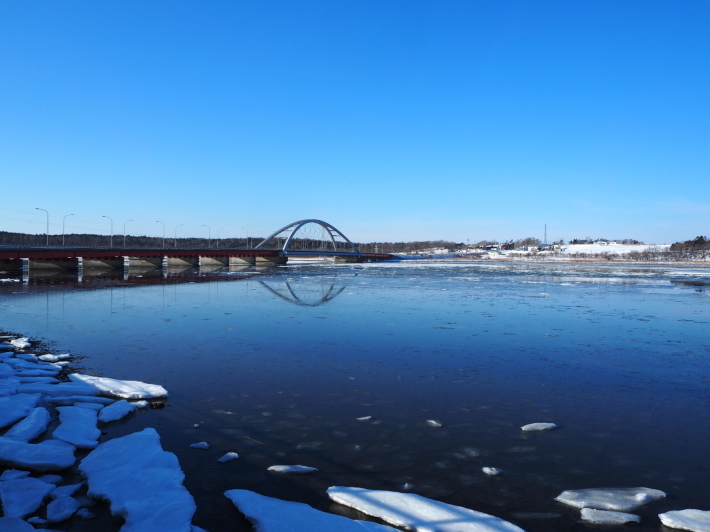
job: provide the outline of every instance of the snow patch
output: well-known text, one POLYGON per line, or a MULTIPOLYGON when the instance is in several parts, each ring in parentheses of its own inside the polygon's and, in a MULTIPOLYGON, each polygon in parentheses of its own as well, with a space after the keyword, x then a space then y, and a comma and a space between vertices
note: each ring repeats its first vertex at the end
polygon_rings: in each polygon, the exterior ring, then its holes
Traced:
POLYGON ((69 379, 76 383, 82 383, 94 387, 100 394, 127 399, 151 399, 156 398, 165 397, 169 394, 166 389, 159 385, 149 384, 138 381, 132 381, 120 380, 103 377, 98 377, 80 374, 70 374, 69 379))

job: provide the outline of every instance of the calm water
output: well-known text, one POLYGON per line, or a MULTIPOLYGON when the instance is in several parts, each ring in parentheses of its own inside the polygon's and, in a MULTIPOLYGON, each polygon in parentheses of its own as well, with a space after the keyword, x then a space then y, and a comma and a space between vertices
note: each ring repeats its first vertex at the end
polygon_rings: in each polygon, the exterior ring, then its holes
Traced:
POLYGON ((143 412, 108 429, 111 438, 153 425, 162 435, 164 447, 178 456, 198 505, 195 523, 213 532, 251 529, 221 494, 227 489, 241 488, 280 498, 305 502, 319 509, 354 515, 328 501, 324 491, 330 484, 399 490, 408 482, 415 493, 500 516, 530 531, 583 530, 578 511, 552 501, 564 489, 647 486, 668 492, 668 498, 638 510, 644 521, 636 530, 662 530, 656 514, 672 509, 710 509, 708 434, 710 430, 710 268, 601 265, 392 263, 372 265, 290 266, 213 275, 200 282, 160 282, 150 283, 92 282, 0 286, 0 328, 53 342, 52 349, 80 354, 83 371, 162 384, 171 392, 166 409, 143 412), (303 464, 321 469, 308 477, 276 477, 264 471, 273 464, 303 464), (531 422, 556 422, 561 428, 547 433, 522 434, 518 427, 531 422), (226 451, 238 451, 241 459, 225 465, 214 461, 226 451), (481 466, 501 467, 507 474, 490 479, 481 472, 481 466), (188 448, 195 441, 208 441, 213 447, 207 451, 188 448), (444 423, 440 429, 426 425, 428 418, 444 423), (369 423, 355 420, 360 416, 373 416, 369 423))

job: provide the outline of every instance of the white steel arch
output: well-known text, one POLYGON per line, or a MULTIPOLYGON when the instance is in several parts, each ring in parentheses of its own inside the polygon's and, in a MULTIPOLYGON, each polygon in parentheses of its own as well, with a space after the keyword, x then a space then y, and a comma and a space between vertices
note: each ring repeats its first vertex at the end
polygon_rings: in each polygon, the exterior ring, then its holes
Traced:
POLYGON ((281 234, 290 231, 290 233, 286 239, 281 250, 284 254, 293 253, 304 253, 300 251, 292 251, 290 248, 299 230, 309 224, 316 224, 321 226, 328 234, 332 245, 332 250, 320 250, 329 254, 354 254, 361 255, 360 250, 341 232, 336 228, 330 224, 321 220, 313 219, 306 219, 294 222, 283 227, 273 233, 253 249, 261 249, 272 239, 276 238, 281 234), (350 247, 351 251, 339 251, 336 239, 339 236, 350 247))

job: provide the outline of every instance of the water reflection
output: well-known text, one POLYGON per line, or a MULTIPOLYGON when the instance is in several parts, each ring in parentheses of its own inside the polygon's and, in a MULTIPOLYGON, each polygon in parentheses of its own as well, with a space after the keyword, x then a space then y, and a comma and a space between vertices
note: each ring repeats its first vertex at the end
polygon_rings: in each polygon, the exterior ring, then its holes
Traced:
POLYGON ((345 284, 327 281, 317 278, 315 279, 299 279, 296 283, 292 280, 274 281, 267 281, 259 280, 259 284, 265 288, 271 293, 284 300, 297 305, 314 307, 322 305, 332 300, 340 294, 347 288, 345 284))

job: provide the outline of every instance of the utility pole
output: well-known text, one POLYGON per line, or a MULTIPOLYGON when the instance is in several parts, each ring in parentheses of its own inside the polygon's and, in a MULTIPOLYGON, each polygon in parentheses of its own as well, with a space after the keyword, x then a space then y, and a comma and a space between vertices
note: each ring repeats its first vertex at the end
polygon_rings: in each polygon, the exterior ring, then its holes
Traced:
POLYGON ((48 236, 49 228, 49 214, 47 210, 45 209, 40 208, 36 208, 36 210, 42 210, 46 212, 47 221, 46 224, 46 245, 48 248, 49 244, 48 236))

